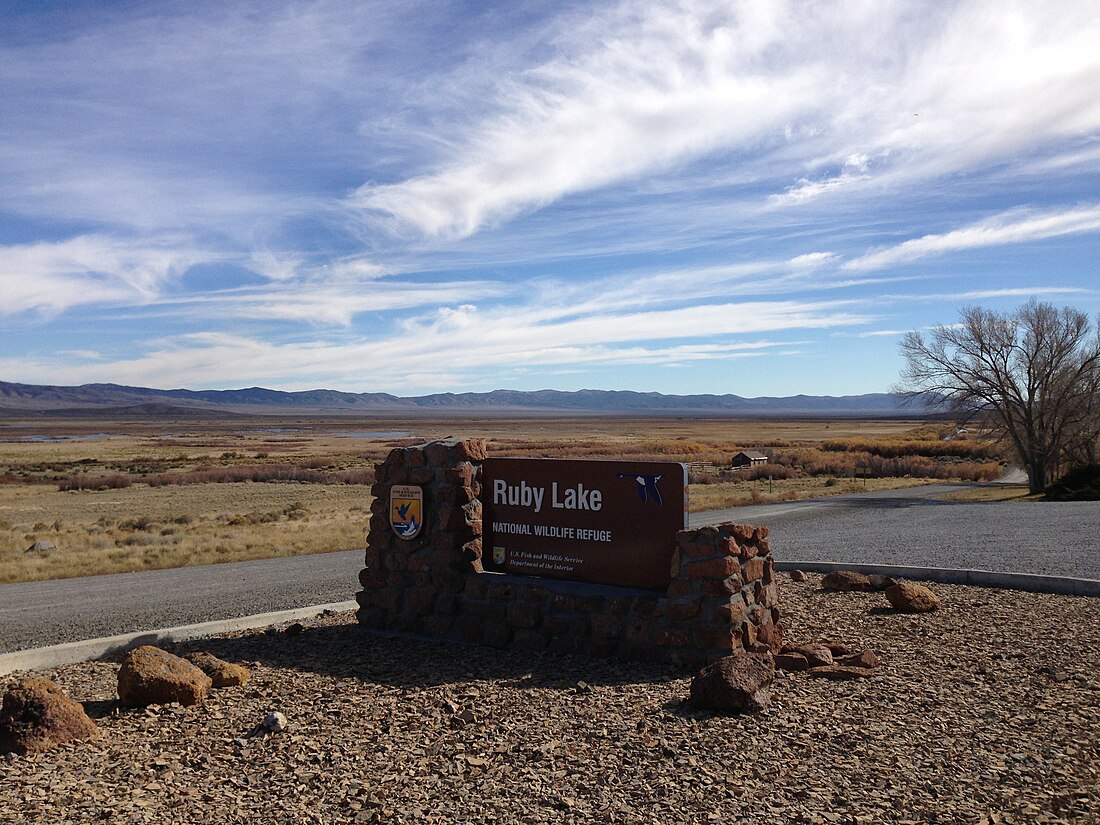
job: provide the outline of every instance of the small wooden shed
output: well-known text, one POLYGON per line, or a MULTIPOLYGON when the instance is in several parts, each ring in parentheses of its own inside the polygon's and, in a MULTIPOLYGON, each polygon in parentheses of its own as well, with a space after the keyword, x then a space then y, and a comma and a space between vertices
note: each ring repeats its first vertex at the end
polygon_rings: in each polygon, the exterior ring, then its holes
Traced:
POLYGON ((731 467, 735 469, 741 469, 766 464, 768 461, 768 456, 758 452, 744 451, 740 451, 733 456, 731 460, 731 467))

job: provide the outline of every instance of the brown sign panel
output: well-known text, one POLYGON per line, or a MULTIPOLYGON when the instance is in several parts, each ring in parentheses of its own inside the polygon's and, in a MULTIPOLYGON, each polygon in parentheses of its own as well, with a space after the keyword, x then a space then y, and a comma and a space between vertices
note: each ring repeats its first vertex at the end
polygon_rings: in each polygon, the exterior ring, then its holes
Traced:
POLYGON ((663 588, 668 585, 676 532, 686 528, 687 506, 687 467, 681 463, 492 458, 483 463, 481 497, 484 510, 484 568, 493 571, 643 588, 663 588))

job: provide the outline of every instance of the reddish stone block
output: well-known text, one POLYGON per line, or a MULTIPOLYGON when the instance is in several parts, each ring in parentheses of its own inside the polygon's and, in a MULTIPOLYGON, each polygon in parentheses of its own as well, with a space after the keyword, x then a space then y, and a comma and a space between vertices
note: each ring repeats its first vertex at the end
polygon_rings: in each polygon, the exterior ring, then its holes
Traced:
POLYGON ((713 556, 719 551, 713 544, 707 543, 701 543, 697 541, 683 543, 679 548, 682 553, 686 558, 695 559, 707 558, 713 556))
POLYGON ((550 639, 549 635, 544 631, 540 629, 516 629, 513 633, 513 639, 512 644, 518 648, 530 650, 544 650, 548 646, 550 639))
POLYGON ((598 658, 610 658, 615 654, 618 644, 616 640, 608 638, 588 638, 580 641, 579 648, 587 655, 598 658))
POLYGON ((740 633, 730 628, 718 628, 701 626, 694 629, 692 633, 692 643, 696 648, 730 650, 740 645, 740 633))
POLYGON ((438 528, 442 530, 454 530, 464 526, 467 520, 465 511, 462 507, 454 505, 443 505, 438 510, 438 528))
POLYGON ((567 655, 576 652, 578 642, 576 638, 572 636, 559 635, 557 636, 552 636, 550 640, 549 647, 550 651, 557 655, 567 655))
POLYGON ((369 544, 364 553, 364 562, 366 567, 374 569, 380 569, 381 565, 381 554, 380 549, 376 546, 372 547, 369 544))
POLYGON ((636 644, 650 641, 651 622, 645 618, 636 616, 628 619, 625 631, 625 638, 629 643, 636 644))
POLYGON ((689 579, 723 579, 738 571, 737 559, 726 556, 690 563, 686 567, 686 574, 689 579))
POLYGON ((470 572, 477 574, 481 574, 485 572, 482 563, 480 559, 476 559, 469 562, 469 568, 470 572))
POLYGON ((726 555, 734 556, 739 554, 740 549, 736 540, 731 537, 723 537, 718 540, 717 547, 719 551, 726 555))
POLYGON ((770 541, 766 538, 762 538, 756 542, 757 551, 757 555, 763 556, 770 553, 770 541))
POLYGON ((552 593, 549 601, 551 609, 557 612, 571 612, 576 610, 576 603, 574 597, 568 594, 560 593, 552 593))
POLYGON ((712 595, 725 596, 736 594, 740 592, 742 587, 742 581, 739 573, 720 580, 715 579, 705 580, 700 583, 700 592, 706 595, 712 595))
POLYGON ((638 598, 634 608, 635 614, 653 618, 663 616, 665 607, 661 600, 654 598, 638 598))
POLYGON ((415 485, 425 485, 435 480, 435 471, 429 467, 421 467, 406 470, 404 474, 405 476, 404 483, 415 485))
POLYGON ((460 637, 465 641, 470 642, 482 642, 484 638, 483 622, 475 618, 466 616, 459 619, 457 625, 460 637))
POLYGON ((426 616, 422 619, 424 632, 431 636, 438 637, 444 637, 448 636, 453 625, 453 621, 452 617, 444 615, 431 615, 426 616))
POLYGON ((538 624, 541 618, 540 612, 537 606, 527 603, 520 602, 509 605, 507 611, 507 621, 509 625, 519 628, 533 628, 538 624))
POLYGON ((371 490, 372 494, 377 494, 374 489, 381 484, 385 484, 389 479, 389 475, 390 467, 383 463, 377 463, 374 468, 375 485, 372 486, 371 490))
POLYGON ((681 567, 681 552, 680 548, 676 548, 673 553, 670 560, 670 579, 676 579, 679 575, 681 567))
POLYGON ((591 617, 591 633, 594 638, 605 639, 616 638, 622 633, 622 620, 616 617, 610 616, 595 615, 591 617))
POLYGON ((743 562, 747 561, 757 556, 757 550, 752 544, 744 544, 739 547, 739 560, 743 562))
POLYGON ((719 605, 715 612, 718 620, 732 627, 739 627, 741 623, 745 620, 747 613, 743 603, 739 600, 735 602, 731 602, 719 605))
POLYGON ((370 590, 380 590, 387 587, 387 582, 385 578, 367 569, 360 572, 359 578, 361 585, 370 590))
POLYGON ((701 606, 698 600, 693 601, 681 601, 668 603, 666 614, 671 621, 683 621, 698 616, 701 610, 701 606))
POLYGON ((502 603, 492 603, 470 602, 463 605, 463 612, 485 622, 495 622, 504 623, 507 612, 507 605, 502 603))
POLYGON ((487 583, 482 577, 474 576, 466 576, 463 591, 466 596, 476 599, 482 599, 486 597, 487 583))
POLYGON ((771 618, 773 623, 778 624, 780 623, 781 611, 779 607, 771 607, 770 612, 771 618))
POLYGON ((372 501, 369 508, 369 512, 373 514, 387 514, 389 505, 388 498, 389 489, 387 484, 384 492, 374 493, 375 497, 372 501))
POLYGON ((624 615, 630 611, 634 603, 634 598, 622 596, 620 597, 613 597, 608 600, 609 611, 613 615, 624 615))
POLYGON ((769 609, 778 606, 779 602, 779 587, 777 581, 773 581, 764 587, 762 595, 757 597, 760 604, 769 609))
POLYGON ((435 590, 431 588, 422 588, 408 591, 405 596, 404 608, 405 612, 417 615, 423 615, 433 612, 434 602, 437 594, 435 590))
POLYGON ((744 544, 750 541, 753 537, 753 529, 750 525, 736 524, 730 524, 729 529, 731 534, 739 544, 744 544))
POLYGON ((410 555, 407 560, 407 569, 411 572, 428 572, 432 567, 432 559, 427 552, 422 551, 410 555))
POLYGON ((765 559, 765 567, 763 577, 764 583, 768 584, 775 580, 774 558, 769 556, 769 557, 765 559))
POLYGON ((436 501, 441 504, 446 504, 459 506, 463 506, 475 499, 472 489, 468 487, 456 485, 446 485, 439 488, 435 494, 436 501))
POLYGON ((669 584, 666 590, 667 597, 674 599, 692 595, 696 589, 696 584, 690 581, 679 579, 674 579, 669 584))
POLYGON ((416 448, 406 448, 404 454, 404 461, 407 467, 418 468, 426 466, 427 461, 423 450, 416 448))
POLYGON ((713 525, 707 525, 698 529, 696 533, 697 536, 696 541, 702 541, 713 545, 715 540, 719 536, 720 532, 718 527, 713 525))
POLYGON ((381 533, 390 533, 390 527, 388 518, 383 514, 374 514, 370 517, 369 526, 372 536, 375 532, 381 533))
POLYGON ((653 644, 664 647, 677 646, 687 646, 689 641, 687 632, 679 629, 665 628, 659 628, 653 631, 653 644))
POLYGON ((358 623, 365 627, 377 629, 384 627, 386 616, 385 612, 375 608, 361 607, 356 614, 358 623))
POLYGON ((391 613, 396 611, 400 594, 396 589, 389 588, 373 591, 370 599, 373 606, 385 611, 391 613))
POLYGON ((778 653, 783 648, 783 636, 781 626, 769 622, 758 627, 756 642, 765 644, 772 654, 778 653))
POLYGON ((431 581, 438 590, 456 594, 464 591, 466 574, 462 571, 458 570, 453 567, 441 567, 433 570, 431 576, 431 581))
POLYGON ((440 442, 435 442, 428 445, 424 450, 427 459, 427 463, 434 467, 442 466, 448 463, 448 445, 440 442))
POLYGON ((765 567, 764 560, 759 558, 753 558, 748 561, 742 566, 741 571, 742 579, 746 582, 752 582, 760 579, 763 575, 765 567))
POLYGON ((476 462, 480 462, 485 460, 487 456, 487 442, 483 439, 468 439, 459 442, 456 446, 455 453, 457 458, 462 461, 476 462))
POLYGON ((475 539, 462 546, 463 557, 467 560, 481 560, 483 551, 481 539, 475 539))
POLYGON ((451 592, 439 592, 435 601, 435 612, 445 614, 452 614, 456 612, 457 608, 457 597, 455 593, 451 592))
POLYGON ((551 617, 544 620, 544 628, 553 636, 563 636, 569 633, 569 621, 561 617, 551 617))
POLYGON ((504 624, 493 623, 486 625, 483 629, 483 639, 484 643, 490 646, 501 648, 506 647, 512 638, 512 628, 504 624))
POLYGON ((757 641, 757 626, 747 620, 741 624, 742 643, 747 648, 753 647, 757 641))
POLYGON ((511 584, 503 582, 493 582, 489 584, 487 594, 490 599, 497 601, 504 601, 512 599, 515 590, 511 584))
POLYGON ((767 526, 756 526, 753 531, 753 538, 756 543, 768 538, 770 528, 767 526))
POLYGON ((439 529, 431 532, 431 541, 432 547, 438 550, 449 550, 461 546, 462 542, 459 539, 459 532, 452 530, 439 529))
POLYGON ((473 468, 471 464, 466 461, 460 464, 445 468, 443 475, 443 480, 450 484, 459 486, 469 488, 473 480, 473 468))

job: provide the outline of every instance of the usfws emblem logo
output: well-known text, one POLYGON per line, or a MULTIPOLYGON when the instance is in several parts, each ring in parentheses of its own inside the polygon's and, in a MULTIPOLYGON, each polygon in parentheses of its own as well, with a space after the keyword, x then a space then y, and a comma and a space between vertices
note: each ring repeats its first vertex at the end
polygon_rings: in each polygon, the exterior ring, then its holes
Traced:
POLYGON ((393 530, 399 537, 406 540, 415 538, 421 531, 423 524, 423 491, 421 487, 413 485, 395 485, 391 488, 390 497, 390 523, 393 530))
POLYGON ((493 551, 493 560, 496 565, 504 565, 506 561, 506 548, 501 546, 494 546, 493 551))

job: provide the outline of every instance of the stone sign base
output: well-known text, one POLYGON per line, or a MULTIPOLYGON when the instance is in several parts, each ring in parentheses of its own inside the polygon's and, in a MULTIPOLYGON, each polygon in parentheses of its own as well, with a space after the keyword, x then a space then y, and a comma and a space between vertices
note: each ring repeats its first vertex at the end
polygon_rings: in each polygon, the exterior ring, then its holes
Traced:
POLYGON ((766 527, 725 524, 681 531, 668 539, 676 544, 667 588, 663 592, 483 572, 481 564, 482 544, 480 466, 486 455, 484 440, 449 440, 393 450, 377 468, 365 568, 359 578, 364 589, 357 594, 359 622, 367 627, 504 647, 512 646, 613 658, 668 661, 695 667, 742 650, 778 650, 782 644, 778 590, 766 527), (419 485, 423 490, 423 526, 414 540, 400 539, 390 525, 390 490, 394 484, 419 485))

